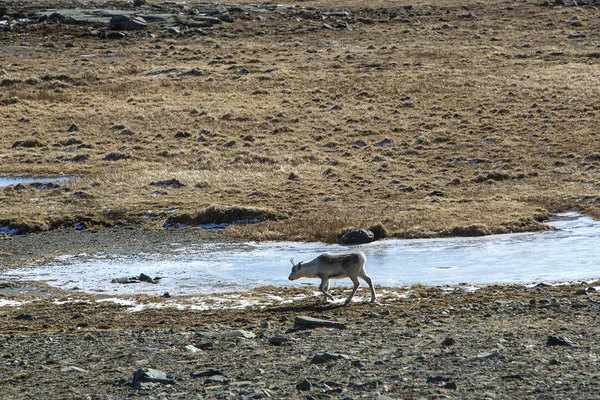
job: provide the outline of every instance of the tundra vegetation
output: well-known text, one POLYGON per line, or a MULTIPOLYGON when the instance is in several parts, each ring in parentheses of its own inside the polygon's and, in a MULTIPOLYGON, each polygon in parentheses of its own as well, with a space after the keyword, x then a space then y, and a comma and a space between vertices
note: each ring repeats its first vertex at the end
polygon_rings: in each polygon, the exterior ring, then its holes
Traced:
MULTIPOLYGON (((22 9, 0 27, 2 64, 0 68, 0 172, 14 176, 67 176, 75 178, 46 190, 13 186, 0 191, 0 225, 26 232, 72 227, 95 228, 134 224, 150 229, 163 229, 166 220, 194 224, 215 211, 224 218, 210 223, 230 223, 229 210, 251 224, 232 224, 221 234, 241 239, 319 240, 333 243, 348 229, 382 225, 389 236, 404 238, 475 235, 545 229, 540 222, 556 211, 577 210, 599 217, 597 189, 599 155, 599 51, 596 40, 598 9, 591 6, 563 6, 549 2, 393 2, 378 0, 371 2, 318 0, 255 13, 231 10, 231 21, 204 28, 179 27, 168 32, 163 22, 149 21, 145 30, 128 31, 114 39, 104 27, 61 23, 57 18, 31 24, 17 20, 47 8, 61 8, 61 3, 42 0, 24 3, 9 1, 4 13, 22 9)), ((99 7, 193 14, 194 7, 151 1, 140 9, 127 2, 96 2, 99 7)))

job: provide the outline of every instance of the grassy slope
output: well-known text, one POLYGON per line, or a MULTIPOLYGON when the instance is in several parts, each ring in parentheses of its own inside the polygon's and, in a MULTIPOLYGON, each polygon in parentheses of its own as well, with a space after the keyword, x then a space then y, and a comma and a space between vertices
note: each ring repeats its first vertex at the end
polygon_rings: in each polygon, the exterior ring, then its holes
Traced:
POLYGON ((131 223, 157 228, 168 216, 199 211, 211 206, 226 207, 241 206, 269 210, 283 217, 276 221, 229 229, 228 234, 254 239, 335 240, 342 230, 382 223, 391 235, 409 237, 506 232, 541 228, 537 221, 558 210, 574 209, 598 215, 596 203, 579 200, 586 196, 596 197, 598 150, 599 69, 596 44, 598 10, 580 7, 571 9, 498 1, 482 3, 413 3, 410 12, 400 3, 379 2, 366 10, 360 4, 320 1, 309 6, 351 10, 350 29, 311 31, 325 22, 314 9, 300 16, 277 13, 261 21, 240 19, 201 35, 151 38, 138 33, 118 42, 90 37, 85 28, 48 26, 16 33, 0 32, 3 44, 29 43, 28 49, 2 53, 9 59, 0 71, 2 130, 0 137, 0 171, 15 175, 60 173, 79 178, 49 191, 11 190, 0 192, 0 220, 35 229, 57 228, 82 221, 91 226, 131 223), (180 188, 159 188, 151 184, 173 178, 186 185, 180 188), (29 138, 36 147, 12 146, 29 138), (568 39, 568 34, 587 34, 584 40, 568 39), (79 130, 67 132, 73 122, 79 130))

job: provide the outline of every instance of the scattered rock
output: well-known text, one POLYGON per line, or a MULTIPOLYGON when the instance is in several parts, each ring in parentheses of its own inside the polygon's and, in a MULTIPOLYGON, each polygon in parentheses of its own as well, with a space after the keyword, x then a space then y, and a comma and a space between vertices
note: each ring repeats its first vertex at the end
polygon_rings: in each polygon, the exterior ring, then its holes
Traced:
POLYGON ((33 321, 37 319, 32 315, 23 313, 25 314, 20 314, 15 317, 16 320, 33 321))
POLYGON ((446 382, 446 383, 443 387, 443 388, 452 390, 456 390, 457 388, 457 384, 453 381, 449 381, 451 382, 446 382))
POLYGON ((73 366, 66 366, 68 367, 64 367, 60 368, 60 372, 65 373, 67 373, 74 372, 87 374, 89 371, 86 370, 79 367, 73 366))
POLYGON ((434 383, 447 382, 452 380, 451 378, 443 376, 441 376, 437 375, 439 376, 428 376, 427 379, 427 383, 434 383))
POLYGON ((140 283, 140 282, 137 278, 131 277, 129 278, 116 278, 111 280, 111 283, 126 284, 140 283))
POLYGON ((312 383, 307 380, 304 380, 296 385, 296 389, 300 391, 311 391, 313 390, 313 386, 312 383))
POLYGON ((360 229, 356 230, 349 231, 343 234, 339 240, 339 245, 349 245, 364 244, 369 243, 375 240, 375 236, 373 232, 365 229, 360 229))
POLYGON ((196 347, 200 349, 212 349, 214 346, 213 342, 208 341, 206 342, 201 342, 196 344, 196 347))
POLYGON ((316 328, 321 327, 330 328, 345 329, 347 328, 346 324, 338 322, 333 321, 329 321, 315 318, 303 316, 297 316, 294 321, 296 327, 300 327, 305 329, 310 328, 316 328))
POLYGON ((122 153, 114 152, 107 154, 103 159, 103 160, 112 162, 121 160, 130 159, 131 157, 130 155, 122 153))
POLYGON ((456 344, 456 340, 450 337, 446 337, 442 343, 442 345, 448 346, 456 344))
POLYGON ((549 346, 573 346, 577 344, 570 339, 564 336, 548 336, 546 345, 549 346))
POLYGON ((503 360, 507 358, 501 353, 499 352, 493 352, 491 353, 487 353, 479 354, 477 357, 477 359, 481 360, 494 359, 499 359, 503 360))
POLYGON ((268 343, 269 343, 276 346, 280 346, 283 344, 291 342, 291 340, 287 338, 274 336, 268 338, 268 343))
POLYGON ((341 359, 347 359, 349 358, 345 355, 337 354, 325 352, 325 353, 314 355, 312 359, 311 360, 311 364, 321 364, 341 359))
POLYGON ((271 327, 271 323, 269 321, 265 321, 260 324, 260 325, 262 328, 267 329, 271 327))
POLYGON ((381 147, 385 147, 391 144, 391 140, 390 140, 386 138, 379 142, 375 143, 375 146, 381 147))
POLYGON ((219 384, 223 385, 225 384, 229 384, 232 380, 222 375, 216 375, 208 378, 204 381, 204 385, 219 384))
POLYGON ((235 330, 228 332, 223 336, 231 338, 236 338, 251 339, 256 337, 257 336, 253 333, 248 331, 242 330, 235 330))
POLYGON ((147 22, 141 17, 130 17, 126 15, 116 15, 111 18, 108 27, 109 30, 120 31, 124 31, 139 30, 147 28, 147 22))
POLYGON ((217 369, 206 369, 208 370, 204 370, 194 371, 190 374, 191 378, 206 377, 210 377, 219 375, 223 375, 221 371, 217 369))
POLYGON ((13 143, 12 148, 17 148, 21 147, 26 148, 33 148, 42 147, 45 145, 40 140, 36 139, 28 139, 21 141, 17 141, 13 143))
POLYGON ((509 375, 505 375, 501 376, 501 379, 506 380, 524 380, 523 376, 520 374, 507 374, 509 375))
POLYGON ((151 278, 151 277, 143 273, 142 273, 137 277, 130 277, 116 278, 112 280, 111 279, 111 283, 126 284, 134 284, 144 282, 154 284, 158 284, 159 282, 162 278, 160 277, 151 278))
POLYGON ((175 135, 174 137, 177 138, 188 138, 192 136, 189 132, 185 131, 178 131, 175 135))
POLYGON ((127 35, 123 32, 118 32, 114 31, 106 34, 106 37, 109 39, 123 39, 127 37, 127 35))
POLYGON ((168 378, 166 373, 158 370, 147 368, 149 369, 139 369, 134 373, 131 385, 134 389, 140 389, 144 387, 146 383, 169 385, 175 384, 175 380, 168 378))
POLYGON ((373 232, 375 241, 376 240, 380 240, 386 238, 388 235, 386 228, 381 224, 376 224, 378 225, 371 226, 368 230, 372 232, 373 232))
POLYGON ((185 352, 192 353, 192 354, 201 351, 201 350, 196 347, 192 345, 187 345, 183 348, 185 352))
POLYGON ((70 132, 75 132, 79 130, 78 124, 77 126, 74 122, 68 129, 67 131, 70 132))
POLYGON ((230 14, 225 13, 220 15, 218 17, 221 21, 229 23, 233 23, 235 20, 230 14))
POLYGON ((173 178, 170 179, 161 181, 153 182, 149 185, 151 185, 155 187, 161 187, 180 188, 186 186, 177 179, 173 178))

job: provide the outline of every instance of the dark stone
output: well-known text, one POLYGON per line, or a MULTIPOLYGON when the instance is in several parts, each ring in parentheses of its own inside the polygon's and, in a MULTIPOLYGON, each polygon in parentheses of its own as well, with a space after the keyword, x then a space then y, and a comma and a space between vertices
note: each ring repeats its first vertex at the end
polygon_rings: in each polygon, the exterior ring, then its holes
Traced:
POLYGON ((481 360, 494 359, 499 359, 503 360, 506 359, 506 355, 505 357, 502 353, 496 351, 491 353, 478 355, 477 358, 477 359, 481 360))
POLYGON ((13 143, 12 148, 19 148, 17 147, 30 148, 43 147, 44 145, 42 142, 37 139, 25 139, 27 140, 19 141, 13 143))
POLYGON ((204 385, 217 384, 229 384, 232 380, 222 375, 216 375, 208 378, 204 381, 204 385))
POLYGON ((456 344, 456 340, 450 337, 446 337, 444 341, 443 340, 442 345, 448 346, 456 344))
POLYGON ((375 240, 375 236, 373 232, 365 229, 359 229, 344 233, 339 240, 339 244, 344 245, 352 245, 369 243, 375 240))
POLYGON ((311 364, 323 364, 328 362, 337 360, 342 359, 347 359, 347 356, 331 353, 326 352, 324 353, 315 355, 311 360, 311 364))
POLYGON ((69 127, 68 132, 74 132, 79 130, 79 127, 74 123, 69 127))
POLYGON ((271 337, 268 339, 268 343, 273 344, 271 345, 279 346, 285 343, 287 343, 291 341, 292 340, 285 338, 281 337, 277 337, 273 336, 275 337, 271 337))
POLYGON ((149 276, 145 274, 141 273, 137 279, 142 282, 157 284, 158 282, 161 278, 158 277, 152 278, 149 276))
POLYGON ((451 378, 443 376, 431 376, 427 377, 427 383, 431 383, 450 382, 451 380, 451 378))
POLYGON ((108 26, 108 29, 117 31, 121 30, 125 31, 146 29, 147 25, 146 21, 140 17, 131 17, 124 15, 116 15, 112 17, 108 26))
POLYGON ((229 23, 233 23, 235 21, 233 17, 231 15, 227 14, 222 14, 218 17, 221 21, 229 23))
POLYGON ((575 346, 573 345, 577 344, 568 338, 563 336, 548 336, 547 341, 547 346, 575 346))
POLYGON ((175 134, 175 138, 188 138, 192 136, 189 132, 183 131, 179 131, 175 134))
POLYGON ((207 341, 209 342, 203 342, 196 344, 196 347, 200 349, 212 349, 214 346, 213 342, 207 341))
POLYGON ((177 179, 173 178, 172 179, 161 181, 156 182, 152 182, 151 185, 157 187, 164 187, 179 188, 184 186, 186 186, 177 179))
POLYGON ((379 224, 369 227, 369 231, 373 232, 375 241, 376 240, 378 240, 386 238, 388 234, 386 229, 383 225, 379 224))
POLYGON ((216 369, 207 369, 209 370, 195 371, 191 372, 190 376, 192 377, 190 378, 206 377, 210 377, 219 375, 223 375, 221 371, 216 369))
POLYGON ((445 383, 444 388, 447 389, 456 390, 457 388, 457 384, 454 382, 452 381, 445 383))
POLYGON ((505 375, 501 376, 501 379, 506 380, 524 380, 523 376, 520 374, 507 374, 509 375, 505 375))
POLYGON ((36 320, 36 319, 33 315, 29 314, 20 314, 14 318, 17 320, 32 321, 36 320))
POLYGON ((116 278, 111 281, 111 283, 126 284, 140 283, 139 279, 131 277, 132 278, 124 277, 122 278, 116 278))
POLYGON ((313 390, 313 386, 312 383, 306 380, 304 380, 296 385, 296 389, 300 391, 311 391, 313 390))
POLYGON ((124 38, 128 36, 125 33, 121 32, 110 32, 105 36, 109 39, 122 39, 124 38))
POLYGON ((323 320, 315 318, 302 316, 297 316, 295 319, 295 326, 305 328, 310 328, 321 327, 342 329, 346 329, 348 327, 344 324, 339 322, 323 320))
POLYGON ((131 158, 131 156, 130 155, 116 152, 114 152, 107 154, 103 159, 103 160, 112 162, 131 158))

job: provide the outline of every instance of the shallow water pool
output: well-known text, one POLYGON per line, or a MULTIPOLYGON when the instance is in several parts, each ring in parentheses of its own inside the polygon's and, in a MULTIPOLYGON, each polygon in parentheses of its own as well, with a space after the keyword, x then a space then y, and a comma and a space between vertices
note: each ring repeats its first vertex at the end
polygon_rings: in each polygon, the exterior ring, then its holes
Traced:
MULTIPOLYGON (((63 289, 117 295, 140 293, 159 295, 168 292, 173 296, 217 293, 246 290, 265 285, 283 286, 309 284, 318 285, 318 280, 304 279, 292 282, 286 280, 291 268, 289 259, 293 257, 295 262, 312 259, 323 252, 338 253, 361 249, 367 256, 366 268, 376 285, 395 287, 419 283, 427 285, 453 285, 463 283, 474 285, 498 283, 520 283, 555 282, 596 279, 600 277, 600 222, 574 213, 560 214, 547 223, 557 230, 552 231, 467 238, 408 240, 387 240, 360 246, 347 247, 317 243, 276 242, 235 244, 202 244, 185 247, 173 242, 173 254, 141 254, 134 258, 117 258, 105 253, 63 255, 48 263, 0 273, 0 278, 42 281, 63 289), (127 284, 110 283, 117 278, 138 276, 142 274, 163 277, 158 284, 143 283, 127 284)), ((331 284, 349 286, 351 281, 344 279, 331 284)))
POLYGON ((6 187, 10 185, 22 184, 37 183, 50 183, 66 181, 71 178, 65 177, 38 178, 26 177, 14 177, 0 176, 0 187, 6 187))

